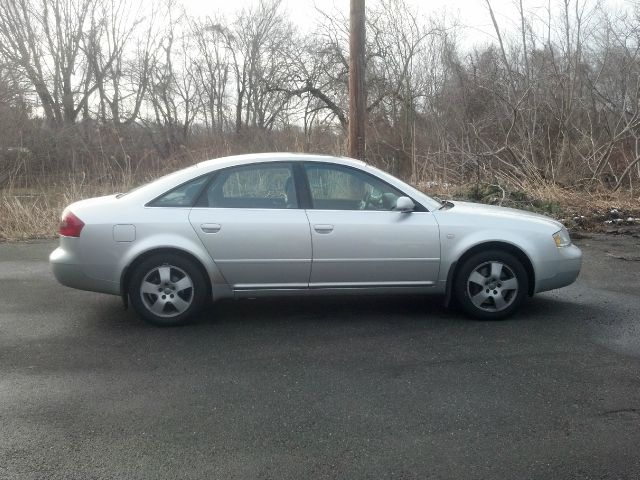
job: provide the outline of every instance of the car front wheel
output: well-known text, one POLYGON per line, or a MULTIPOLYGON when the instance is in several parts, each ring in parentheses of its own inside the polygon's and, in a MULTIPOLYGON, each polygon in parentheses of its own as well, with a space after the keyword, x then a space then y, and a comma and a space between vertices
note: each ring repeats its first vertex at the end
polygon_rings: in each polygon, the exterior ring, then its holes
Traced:
POLYGON ((528 291, 528 276, 520 260, 509 253, 498 250, 476 253, 465 261, 461 266, 456 277, 454 289, 457 300, 464 311, 472 317, 485 320, 497 320, 506 318, 519 308, 525 299, 528 291))
POLYGON ((158 326, 176 326, 188 323, 201 308, 207 296, 205 279, 199 269, 194 262, 179 255, 171 254, 160 254, 147 258, 138 264, 133 272, 129 286, 129 294, 131 303, 136 312, 147 321, 158 326))

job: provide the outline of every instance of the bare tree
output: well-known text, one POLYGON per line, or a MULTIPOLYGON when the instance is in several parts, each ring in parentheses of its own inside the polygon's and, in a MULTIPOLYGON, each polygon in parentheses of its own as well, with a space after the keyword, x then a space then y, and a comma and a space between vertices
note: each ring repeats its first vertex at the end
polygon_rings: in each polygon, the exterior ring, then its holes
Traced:
POLYGON ((46 119, 50 125, 73 124, 88 101, 95 88, 90 81, 95 75, 82 54, 82 48, 85 36, 91 30, 90 17, 100 0, 11 0, 0 2, 0 53, 31 82, 38 97, 46 119))
POLYGON ((155 122, 152 126, 148 119, 144 119, 145 124, 156 129, 161 133, 162 143, 155 143, 160 152, 166 157, 176 149, 176 147, 187 145, 193 124, 199 113, 202 105, 199 95, 197 81, 198 72, 197 63, 193 54, 194 50, 193 39, 187 34, 188 28, 184 11, 178 14, 170 7, 167 13, 169 20, 161 38, 159 55, 154 61, 151 71, 147 99, 154 116, 155 122))
MULTIPOLYGON (((52 169, 81 169, 106 172, 123 157, 134 166, 160 158, 177 158, 271 148, 344 153, 348 119, 348 18, 336 11, 316 11, 320 19, 313 31, 299 32, 288 18, 282 0, 260 0, 233 16, 194 17, 187 14, 175 0, 142 3, 131 0, 0 0, 0 144, 23 143, 36 151, 35 157, 52 169), (41 129, 42 123, 56 129, 41 129)), ((521 0, 513 0, 511 13, 516 21, 507 26, 496 13, 492 0, 485 0, 487 20, 493 24, 493 39, 467 48, 458 41, 459 24, 445 16, 422 17, 415 4, 399 0, 382 0, 368 5, 366 30, 367 122, 367 160, 419 183, 429 179, 522 186, 553 183, 591 189, 634 190, 640 178, 640 5, 630 4, 615 12, 591 0, 549 0, 543 8, 521 0)))
POLYGON ((289 73, 295 54, 291 52, 295 47, 293 26, 286 19, 282 10, 282 0, 260 0, 256 7, 245 9, 240 12, 233 25, 233 33, 228 32, 226 37, 233 57, 233 69, 236 88, 235 128, 237 133, 244 127, 256 127, 262 129, 269 129, 273 127, 279 115, 285 108, 290 97, 286 92, 289 81, 289 73))
POLYGON ((198 54, 195 67, 205 124, 209 132, 221 133, 227 126, 229 122, 229 116, 227 110, 229 99, 228 90, 233 60, 229 35, 222 23, 222 19, 213 19, 208 17, 203 20, 197 19, 191 19, 191 32, 198 54))
POLYGON ((159 47, 157 40, 156 24, 162 15, 161 7, 155 4, 148 11, 132 0, 104 0, 93 10, 91 18, 91 28, 83 43, 88 63, 94 73, 94 79, 99 95, 99 115, 103 121, 110 121, 117 125, 128 124, 136 120, 149 84, 150 73, 159 47))

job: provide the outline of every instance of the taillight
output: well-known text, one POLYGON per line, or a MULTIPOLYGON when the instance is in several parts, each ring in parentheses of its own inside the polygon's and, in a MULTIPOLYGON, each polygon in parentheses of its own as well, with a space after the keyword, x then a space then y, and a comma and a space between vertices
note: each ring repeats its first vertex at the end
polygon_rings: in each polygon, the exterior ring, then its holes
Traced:
POLYGON ((69 211, 64 212, 60 223, 59 230, 59 234, 63 236, 70 237, 79 237, 82 230, 84 226, 84 222, 71 212, 69 211))

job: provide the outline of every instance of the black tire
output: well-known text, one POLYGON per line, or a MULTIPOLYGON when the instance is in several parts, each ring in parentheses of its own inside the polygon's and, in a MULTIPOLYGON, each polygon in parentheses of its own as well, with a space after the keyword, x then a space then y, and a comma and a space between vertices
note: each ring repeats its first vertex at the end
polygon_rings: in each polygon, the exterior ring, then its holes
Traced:
POLYGON ((469 315, 474 318, 484 320, 499 320, 509 317, 522 305, 528 293, 528 275, 522 263, 512 254, 499 250, 492 250, 475 254, 462 263, 457 270, 453 286, 456 299, 461 308, 469 315))
POLYGON ((207 283, 198 266, 190 259, 174 253, 152 255, 135 265, 128 286, 128 291, 131 304, 138 315, 153 325, 165 327, 185 325, 190 322, 201 309, 208 298, 207 283))

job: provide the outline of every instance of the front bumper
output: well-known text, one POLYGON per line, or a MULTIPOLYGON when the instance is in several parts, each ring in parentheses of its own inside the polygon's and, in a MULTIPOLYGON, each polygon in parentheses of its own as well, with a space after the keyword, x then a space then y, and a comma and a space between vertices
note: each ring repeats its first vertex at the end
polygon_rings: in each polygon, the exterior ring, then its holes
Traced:
POLYGON ((571 246, 558 248, 559 259, 554 264, 556 274, 550 277, 537 280, 535 292, 538 293, 563 287, 571 284, 577 279, 582 265, 582 252, 578 247, 572 244, 571 246))
POLYGON ((49 260, 52 271, 55 277, 61 284, 72 288, 116 295, 120 295, 120 289, 118 283, 98 279, 90 277, 84 273, 81 263, 72 250, 61 245, 50 254, 49 260))

